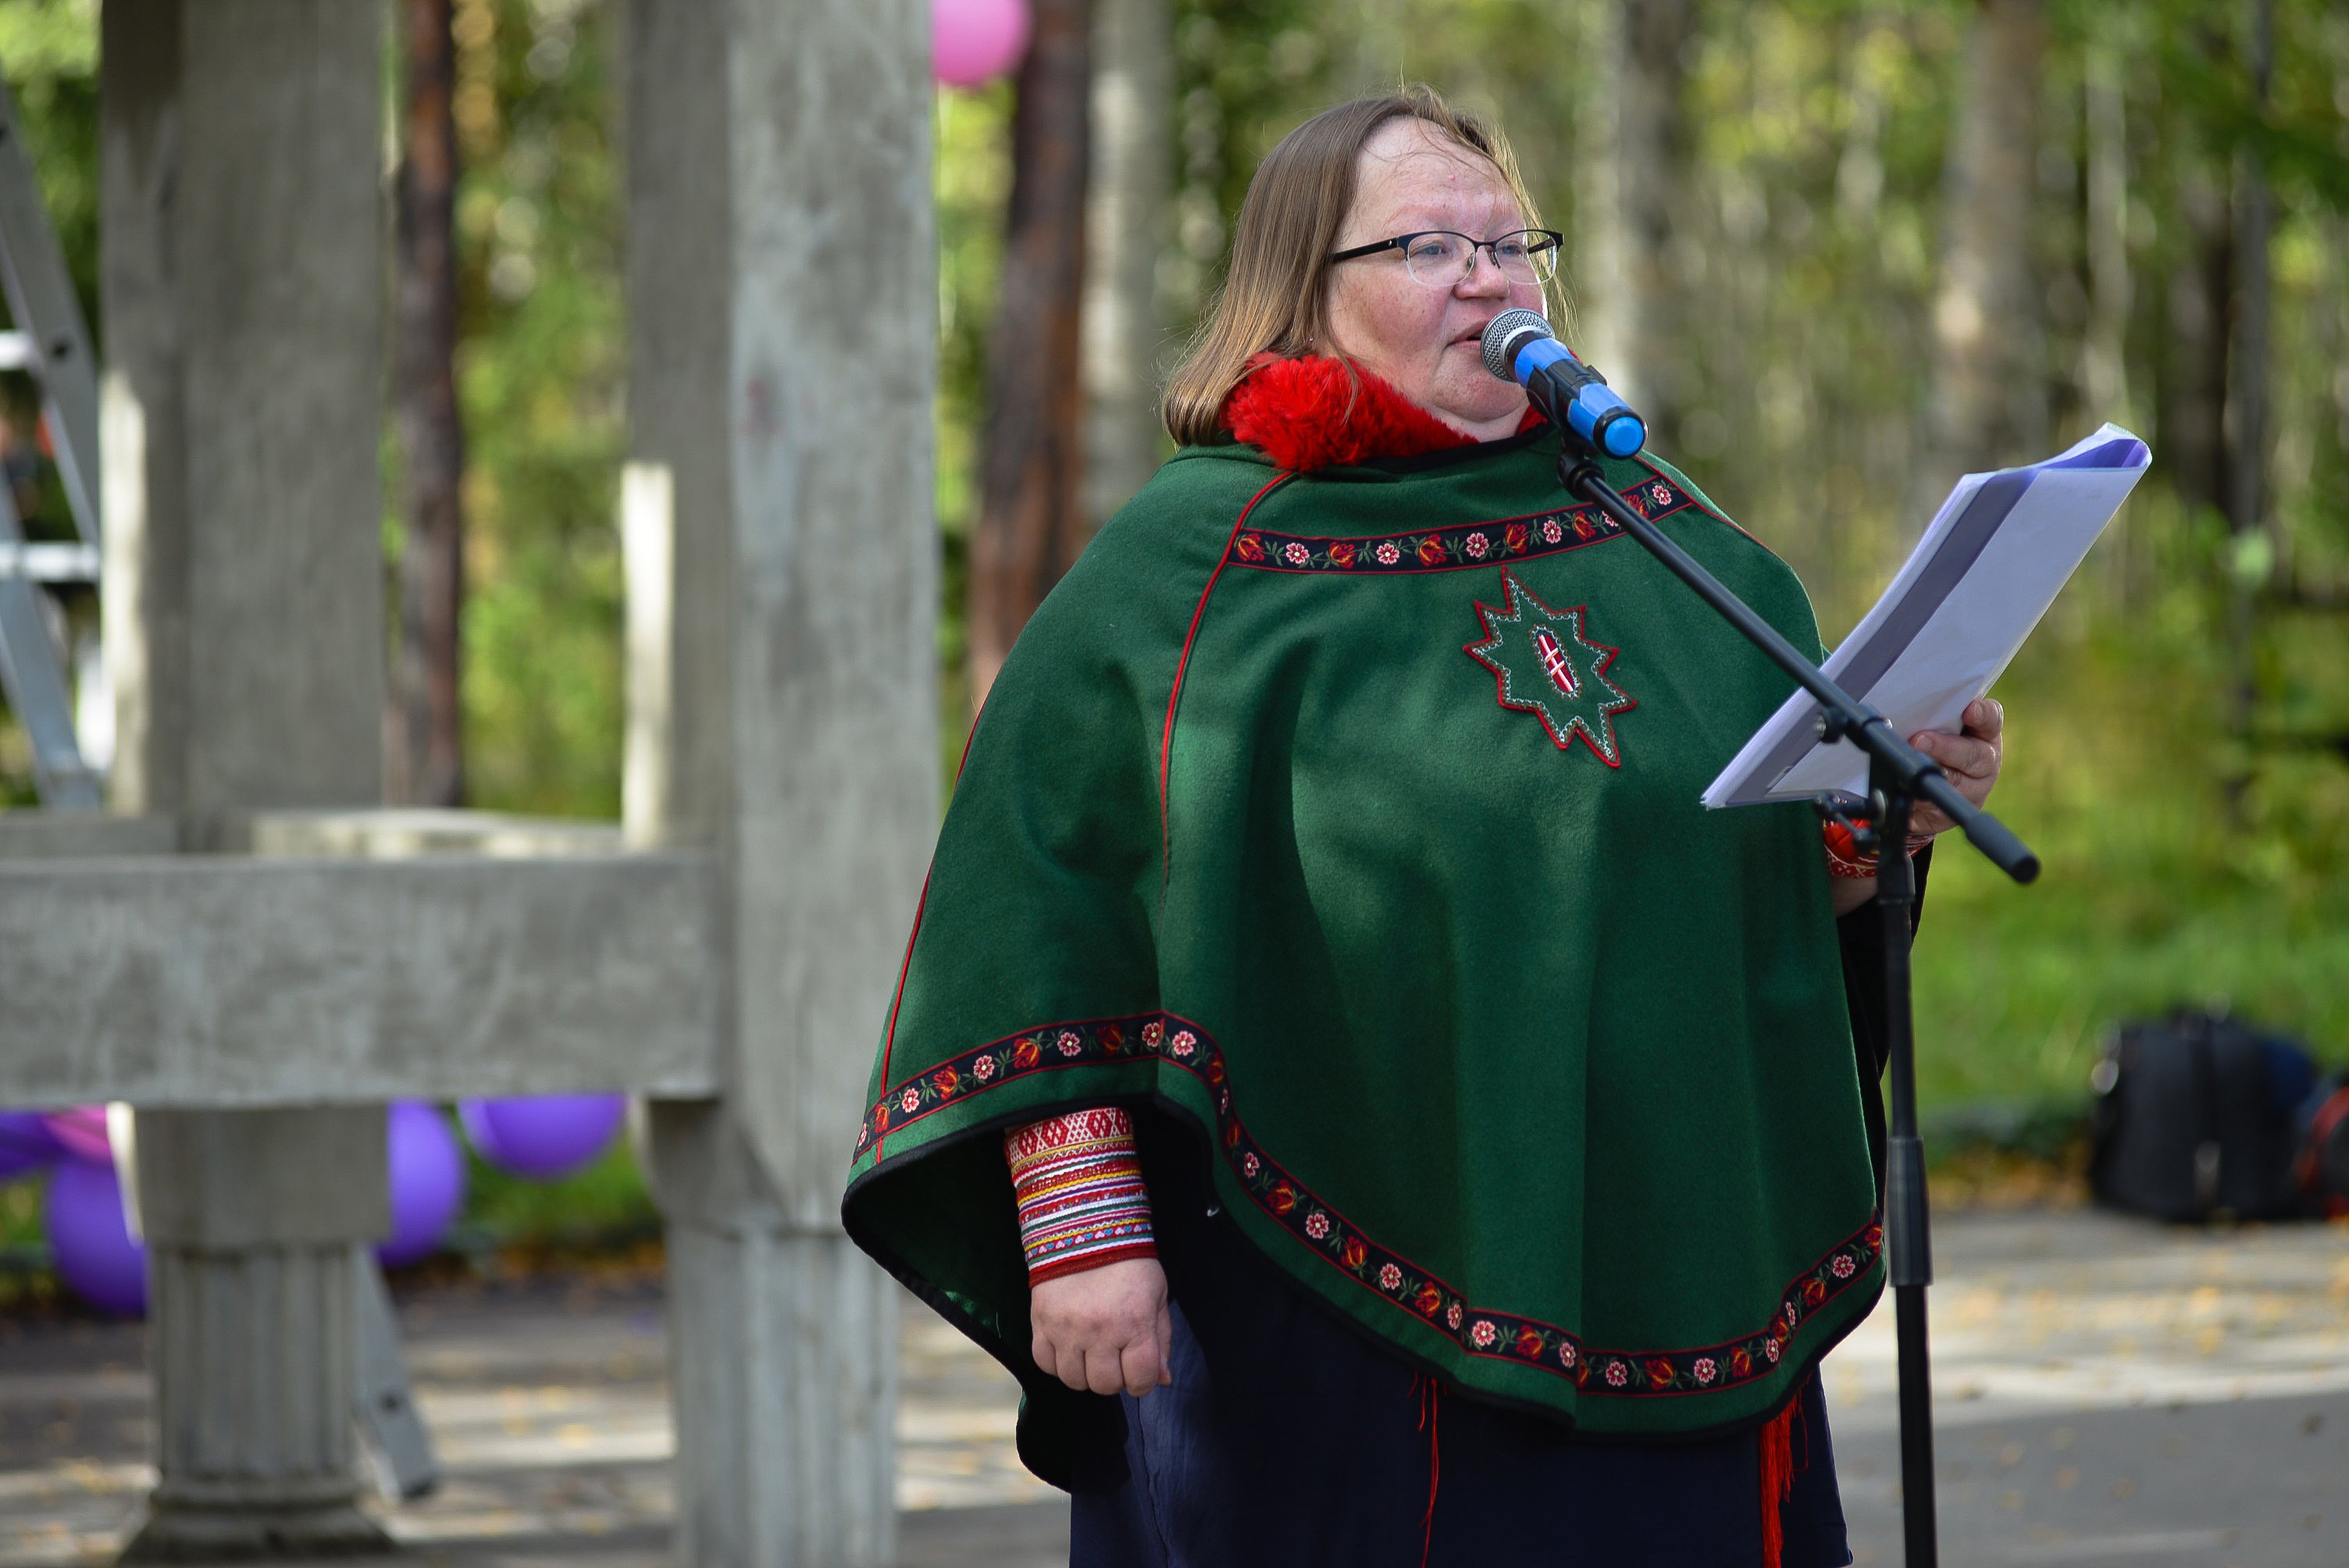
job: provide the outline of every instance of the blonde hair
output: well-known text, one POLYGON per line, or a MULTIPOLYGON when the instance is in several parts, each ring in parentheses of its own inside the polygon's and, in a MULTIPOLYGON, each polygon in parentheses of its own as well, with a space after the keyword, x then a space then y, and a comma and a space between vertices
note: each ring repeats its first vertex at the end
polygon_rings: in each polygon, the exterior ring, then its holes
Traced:
POLYGON ((1165 427, 1178 446, 1200 444, 1216 437, 1223 406, 1257 355, 1299 357, 1328 340, 1328 259, 1353 204, 1361 151, 1381 127, 1396 118, 1414 118, 1492 164, 1512 191, 1528 227, 1540 224, 1505 136, 1479 116, 1450 108, 1432 87, 1412 83, 1391 93, 1361 97, 1318 114, 1288 134, 1262 161, 1250 182, 1236 226, 1226 281, 1171 377, 1161 409, 1165 427))

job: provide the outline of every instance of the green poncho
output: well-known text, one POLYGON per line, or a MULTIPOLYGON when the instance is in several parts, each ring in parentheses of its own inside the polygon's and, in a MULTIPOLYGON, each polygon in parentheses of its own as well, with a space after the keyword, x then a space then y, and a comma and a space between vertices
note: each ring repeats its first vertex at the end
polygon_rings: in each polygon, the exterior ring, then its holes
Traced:
MULTIPOLYGON (((1368 1332, 1468 1391, 1545 1410, 1594 1436, 1685 1437, 1753 1423, 1775 1409, 1878 1295, 1881 1233, 1816 819, 1800 804, 1707 813, 1698 794, 1792 686, 1603 515, 1563 504, 1548 429, 1457 452, 1287 475, 1245 446, 1184 449, 1108 524, 1022 633, 974 731, 881 1045, 843 1212, 852 1236, 1021 1378, 1023 1452, 1047 1479, 1063 1480, 1086 1401, 1032 1366, 1028 1291, 999 1130, 1064 1109, 1115 1101, 1181 1128, 1218 1202, 1268 1259, 1368 1332)), ((1667 466, 1613 464, 1616 487, 1802 648, 1819 643, 1796 577, 1667 466)))

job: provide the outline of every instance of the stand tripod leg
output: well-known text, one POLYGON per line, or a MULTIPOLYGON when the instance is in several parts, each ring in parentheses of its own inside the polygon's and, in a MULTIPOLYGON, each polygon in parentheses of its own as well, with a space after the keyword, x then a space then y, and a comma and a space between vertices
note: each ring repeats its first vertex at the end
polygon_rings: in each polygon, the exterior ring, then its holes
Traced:
POLYGON ((1889 1274, 1895 1295, 1898 1350, 1904 1547, 1907 1568, 1933 1568, 1938 1563, 1926 1295, 1931 1274, 1925 1168, 1916 1117, 1910 956, 1915 873, 1906 852, 1911 803, 1903 790, 1878 779, 1872 791, 1878 847, 1878 902, 1882 925, 1890 1098, 1886 1206, 1889 1274))
POLYGON ((1926 1288, 1922 1285, 1897 1285, 1894 1290, 1899 1355, 1899 1385, 1904 1560, 1909 1568, 1928 1568, 1938 1562, 1937 1525, 1934 1490, 1930 1376, 1927 1334, 1926 1288))

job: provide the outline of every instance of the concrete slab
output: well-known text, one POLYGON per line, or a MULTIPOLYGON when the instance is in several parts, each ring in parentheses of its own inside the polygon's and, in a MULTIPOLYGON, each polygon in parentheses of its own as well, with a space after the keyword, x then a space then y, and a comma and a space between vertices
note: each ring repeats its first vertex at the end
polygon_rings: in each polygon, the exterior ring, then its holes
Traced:
MULTIPOLYGON (((1937 1218, 1940 1284, 1934 1291, 1939 1490, 1945 1562, 1988 1567, 2078 1563, 2102 1568, 2339 1568, 2349 1553, 2349 1230, 2317 1225, 2200 1233, 2078 1212, 1937 1218)), ((403 1290, 399 1310, 420 1401, 450 1477, 440 1494, 378 1513, 413 1563, 454 1568, 666 1568, 674 1501, 663 1290, 639 1274, 403 1290)), ((143 1347, 135 1326, 0 1324, 0 1568, 52 1568, 108 1561, 151 1480, 143 1347)), ((902 1313, 899 1501, 903 1568, 1056 1568, 1066 1560, 1066 1505, 1019 1467, 1011 1443, 1015 1386, 927 1311, 906 1300, 902 1313)), ((1883 1311, 1828 1360, 1826 1375, 1842 1483, 1860 1564, 1899 1562, 1892 1326, 1883 1311)))
POLYGON ((0 863, 0 1100, 23 1107, 116 1100, 182 1109, 378 1103, 391 1099, 628 1088, 669 1095, 709 1094, 719 1085, 715 864, 705 851, 542 858, 254 860, 227 855, 0 863))

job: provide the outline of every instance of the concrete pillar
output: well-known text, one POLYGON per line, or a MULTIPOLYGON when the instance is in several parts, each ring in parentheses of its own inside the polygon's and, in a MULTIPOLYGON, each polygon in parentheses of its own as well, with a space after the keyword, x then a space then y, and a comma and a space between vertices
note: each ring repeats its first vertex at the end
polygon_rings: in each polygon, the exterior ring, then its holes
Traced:
POLYGON ((668 1225, 679 1463, 678 1560, 695 1568, 849 1568, 894 1559, 895 1292, 840 1233, 838 1199, 870 1061, 938 818, 932 437, 936 304, 926 9, 916 0, 809 0, 789 6, 713 0, 633 0, 626 37, 632 463, 623 486, 631 649, 627 823, 637 839, 705 843, 717 851, 730 975, 721 1006, 727 1092, 720 1099, 657 1105, 651 1119, 656 1186, 668 1225))
POLYGON ((150 1359, 156 1373, 157 1483, 148 1521, 125 1557, 129 1561, 206 1561, 275 1555, 320 1556, 385 1549, 383 1532, 355 1509, 353 1237, 381 1235, 388 1224, 384 1163, 351 1154, 384 1144, 382 1111, 370 1108, 140 1115, 137 1168, 141 1224, 150 1257, 150 1359))
MULTIPOLYGON (((114 809, 177 818, 184 846, 214 848, 223 818, 263 808, 373 804, 379 800, 383 643, 378 463, 382 293, 379 14, 342 0, 110 0, 102 12, 101 141, 107 658, 119 702, 114 809)), ((131 1561, 319 1555, 388 1546, 359 1511, 351 1440, 350 1247, 387 1228, 379 1112, 140 1112, 138 1190, 151 1268, 150 1361, 157 1382, 159 1482, 131 1561)))

